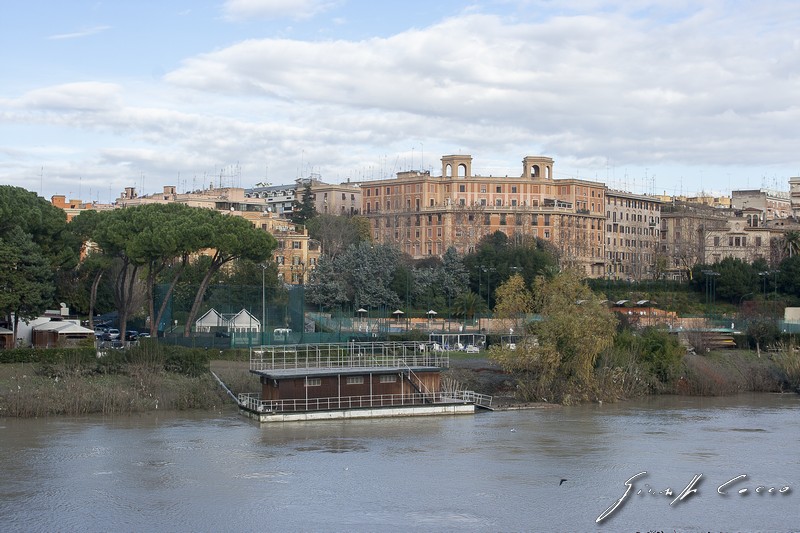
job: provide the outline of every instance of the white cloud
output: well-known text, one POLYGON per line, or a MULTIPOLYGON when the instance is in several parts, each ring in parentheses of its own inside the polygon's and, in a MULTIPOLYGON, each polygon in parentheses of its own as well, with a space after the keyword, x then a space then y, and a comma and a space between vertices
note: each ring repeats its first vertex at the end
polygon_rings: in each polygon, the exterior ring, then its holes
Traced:
POLYGON ((79 110, 84 111, 113 109, 119 105, 118 97, 121 87, 117 84, 98 82, 76 82, 32 90, 23 95, 19 103, 24 107, 38 109, 69 111, 79 110))
POLYGON ((282 18, 302 19, 309 18, 332 7, 336 3, 329 0, 226 0, 223 9, 228 18, 236 20, 254 17, 271 19, 282 18))
MULTIPOLYGON (((636 165, 652 176, 654 167, 673 168, 691 165, 764 175, 772 165, 796 166, 800 58, 794 28, 778 19, 791 17, 777 3, 734 12, 714 11, 716 4, 674 9, 664 2, 657 17, 648 15, 644 3, 624 11, 608 8, 593 15, 547 14, 513 19, 473 12, 378 39, 309 41, 273 38, 248 40, 189 58, 164 78, 141 86, 128 81, 71 83, 31 90, 14 99, 0 99, 0 128, 13 123, 42 128, 50 137, 30 144, 5 142, 0 159, 0 175, 29 180, 31 190, 38 190, 41 165, 46 179, 62 188, 76 181, 117 192, 146 178, 146 191, 172 183, 183 189, 201 186, 229 165, 241 164, 244 187, 263 179, 282 184, 312 168, 329 181, 379 177, 423 164, 438 173, 441 154, 472 153, 475 172, 497 175, 520 173, 523 156, 541 154, 556 158, 556 175, 602 179, 636 165)), ((321 2, 298 2, 299 11, 288 11, 289 3, 241 2, 226 3, 228 14, 242 16, 300 16, 328 6, 321 2)))
POLYGON ((723 164, 730 155, 724 148, 744 136, 755 151, 738 157, 758 159, 757 150, 784 147, 776 156, 785 163, 796 159, 788 145, 793 142, 796 94, 800 94, 797 77, 789 78, 779 66, 797 63, 794 33, 785 28, 755 40, 747 36, 749 13, 728 14, 706 8, 691 12, 674 12, 666 25, 640 15, 620 12, 589 16, 558 16, 533 22, 512 22, 494 15, 469 15, 448 19, 430 27, 409 30, 392 37, 355 41, 335 40, 316 42, 282 39, 250 40, 190 59, 166 77, 169 82, 207 92, 268 100, 280 99, 301 106, 316 104, 338 107, 340 113, 406 113, 417 118, 416 128, 431 134, 423 125, 442 120, 452 137, 469 130, 494 134, 509 131, 514 138, 527 136, 529 144, 550 153, 564 153, 580 159, 601 158, 615 144, 630 147, 613 157, 629 163, 688 160, 723 164))
POLYGON ((60 40, 73 39, 85 37, 97 34, 105 31, 111 29, 111 26, 104 25, 100 26, 97 26, 90 28, 71 33, 57 34, 47 37, 48 40, 60 40))

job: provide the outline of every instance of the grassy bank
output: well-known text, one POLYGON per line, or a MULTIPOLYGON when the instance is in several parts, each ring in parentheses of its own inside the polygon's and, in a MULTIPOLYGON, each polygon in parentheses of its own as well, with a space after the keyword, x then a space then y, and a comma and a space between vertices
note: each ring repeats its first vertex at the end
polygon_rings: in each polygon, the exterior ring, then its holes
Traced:
MULTIPOLYGON (((81 350, 44 353, 35 350, 25 351, 17 350, 13 356, 16 361, 0 364, 0 416, 27 417, 41 417, 55 415, 80 415, 92 413, 108 415, 128 414, 159 409, 175 410, 194 409, 209 409, 229 401, 209 372, 208 354, 201 350, 188 350, 160 345, 152 341, 128 351, 114 351, 98 359, 93 352, 89 358, 81 350)), ((6 353, 6 361, 12 356, 6 353)))
MULTIPOLYGON (((0 417, 41 417, 57 415, 77 416, 87 414, 122 415, 155 410, 209 409, 233 403, 211 375, 212 370, 235 394, 260 391, 259 379, 248 371, 249 365, 244 354, 233 351, 224 353, 225 360, 210 360, 208 351, 163 346, 153 343, 125 352, 114 352, 101 358, 77 352, 19 352, 13 355, 5 354, 5 363, 0 363, 0 417)), ((796 390, 800 383, 800 352, 789 349, 759 356, 753 350, 729 350, 700 355, 688 354, 682 357, 674 377, 656 387, 642 366, 632 359, 602 360, 596 369, 597 387, 593 392, 595 400, 618 401, 650 394, 677 394, 712 396, 748 392, 776 392, 796 390)), ((520 397, 517 378, 502 371, 498 364, 482 356, 470 356, 451 358, 451 367, 444 375, 459 382, 470 390, 495 396, 501 406, 504 399, 512 403, 531 401, 520 397)), ((555 401, 557 391, 543 391, 542 397, 555 401)))
POLYGON ((222 404, 225 400, 218 392, 219 387, 210 375, 193 377, 147 368, 130 368, 122 373, 109 375, 95 374, 70 374, 54 377, 42 374, 35 364, 5 364, 0 366, 0 416, 25 417, 42 417, 56 415, 80 415, 92 413, 108 415, 128 414, 159 409, 177 410, 190 409, 208 409, 222 404))
POLYGON ((654 367, 643 363, 641 354, 618 352, 613 356, 600 358, 594 370, 592 385, 583 388, 567 381, 556 379, 545 382, 539 380, 537 372, 504 374, 505 379, 486 368, 456 368, 454 377, 477 391, 518 402, 550 402, 566 404, 588 402, 617 402, 648 395, 665 394, 704 396, 720 396, 748 392, 800 392, 800 351, 783 349, 775 352, 758 354, 750 350, 720 350, 700 355, 684 354, 672 363, 668 372, 654 372, 654 367))

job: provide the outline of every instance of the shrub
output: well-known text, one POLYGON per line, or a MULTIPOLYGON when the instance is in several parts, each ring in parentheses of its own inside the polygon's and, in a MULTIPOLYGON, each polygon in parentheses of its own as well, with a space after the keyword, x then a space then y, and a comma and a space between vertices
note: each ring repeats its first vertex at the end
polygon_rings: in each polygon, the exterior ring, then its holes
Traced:
POLYGON ((198 349, 191 349, 176 347, 172 346, 165 350, 164 369, 169 372, 195 377, 207 374, 210 370, 210 358, 208 350, 198 349))
POLYGON ((627 330, 619 335, 616 342, 616 348, 624 351, 626 350, 636 355, 637 361, 656 379, 663 384, 669 384, 677 380, 685 350, 680 344, 676 336, 672 335, 667 331, 659 328, 648 327, 638 332, 627 330))
POLYGON ((0 350, 0 363, 39 363, 81 365, 84 364, 90 364, 97 357, 94 348, 80 347, 82 348, 51 348, 47 349, 25 348, 18 348, 6 350, 0 350))

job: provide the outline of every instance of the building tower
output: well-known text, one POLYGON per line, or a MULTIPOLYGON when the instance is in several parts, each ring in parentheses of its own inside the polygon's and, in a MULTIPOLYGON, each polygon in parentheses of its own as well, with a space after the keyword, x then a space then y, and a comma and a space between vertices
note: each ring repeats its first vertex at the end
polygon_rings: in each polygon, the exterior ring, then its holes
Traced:
POLYGON ((523 160, 523 177, 536 180, 540 179, 551 180, 553 179, 553 166, 554 162, 552 158, 540 156, 526 156, 523 160))

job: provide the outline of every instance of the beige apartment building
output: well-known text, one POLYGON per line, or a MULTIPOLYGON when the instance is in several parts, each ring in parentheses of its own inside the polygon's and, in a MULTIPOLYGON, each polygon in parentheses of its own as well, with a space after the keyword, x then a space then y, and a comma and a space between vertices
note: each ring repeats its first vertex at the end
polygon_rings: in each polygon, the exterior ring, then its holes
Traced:
POLYGON ((782 218, 789 218, 792 214, 792 210, 791 197, 789 192, 766 189, 758 189, 756 190, 734 190, 731 194, 731 208, 735 210, 758 210, 761 214, 762 222, 782 218))
POLYGON ((192 207, 214 209, 233 216, 240 216, 247 219, 256 227, 271 233, 277 241, 277 247, 273 254, 273 259, 277 266, 279 280, 289 284, 303 284, 307 281, 310 271, 315 269, 321 252, 319 242, 310 238, 306 228, 279 216, 275 211, 284 207, 286 194, 255 196, 241 188, 214 188, 186 193, 177 193, 174 186, 164 186, 161 193, 139 197, 134 187, 127 187, 117 201, 117 207, 125 207, 150 203, 182 203, 192 207))
POLYGON ((792 212, 793 218, 800 220, 800 177, 793 177, 789 179, 790 195, 790 201, 792 212))
POLYGON ((686 279, 694 266, 700 264, 713 264, 729 257, 750 263, 758 259, 765 259, 769 265, 776 265, 781 259, 781 242, 783 233, 798 226, 787 219, 766 220, 766 212, 759 208, 733 209, 723 209, 693 204, 676 203, 665 206, 662 210, 661 235, 661 251, 667 258, 667 276, 677 279, 686 279))
POLYGON ((114 206, 107 204, 103 204, 96 202, 88 202, 78 199, 73 199, 67 200, 65 195, 53 195, 51 198, 51 205, 58 208, 62 209, 66 214, 68 222, 83 211, 92 210, 97 210, 97 211, 113 209, 114 206))
MULTIPOLYGON (((359 214, 362 206, 362 189, 357 185, 349 182, 338 184, 330 184, 322 182, 312 177, 311 179, 311 189, 315 204, 316 211, 321 214, 342 215, 350 216, 359 214)), ((298 194, 302 196, 302 189, 305 185, 305 179, 302 184, 298 184, 298 194)))
POLYGON ((656 278, 660 273, 656 258, 659 252, 662 202, 658 197, 613 190, 607 190, 605 194, 606 226, 605 230, 607 275, 610 279, 638 281, 656 278))
POLYGON ((304 226, 296 224, 287 219, 279 217, 273 213, 240 212, 239 214, 251 222, 255 227, 263 229, 273 235, 278 243, 272 258, 277 267, 279 281, 295 285, 301 285, 307 282, 310 274, 316 267, 321 253, 320 242, 310 238, 307 230, 304 226))
POLYGON ((317 212, 322 214, 343 215, 355 215, 359 213, 361 208, 361 190, 359 186, 349 182, 338 184, 329 184, 321 181, 318 174, 313 174, 307 178, 298 178, 293 184, 285 185, 257 187, 245 190, 245 199, 264 200, 269 211, 284 216, 290 216, 293 210, 294 202, 302 200, 305 186, 311 183, 311 190, 317 212))
POLYGON ((472 157, 468 155, 446 155, 441 158, 442 174, 434 177, 427 171, 410 171, 398 173, 395 178, 362 182, 362 215, 369 220, 374 241, 393 244, 413 257, 441 256, 451 245, 461 253, 472 252, 481 237, 500 230, 513 240, 537 237, 553 243, 560 252, 562 265, 577 267, 592 277, 603 277, 605 273, 605 250, 604 233, 605 211, 605 184, 576 179, 553 179, 553 159, 540 156, 530 156, 523 158, 521 176, 481 176, 472 174, 472 157))

